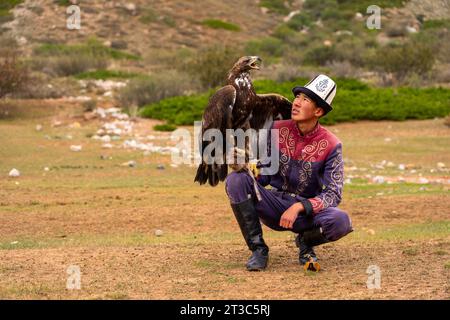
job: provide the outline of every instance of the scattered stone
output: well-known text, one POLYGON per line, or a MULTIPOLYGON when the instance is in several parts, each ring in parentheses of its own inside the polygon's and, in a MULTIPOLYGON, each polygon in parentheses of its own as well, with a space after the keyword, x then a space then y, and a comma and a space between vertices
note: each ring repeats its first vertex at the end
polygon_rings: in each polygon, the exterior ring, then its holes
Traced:
POLYGON ((9 172, 9 176, 12 177, 20 177, 20 171, 14 168, 9 172))
POLYGON ((176 168, 179 166, 176 164, 170 164, 171 167, 176 168))
POLYGON ((113 147, 113 145, 108 143, 104 144, 102 146, 103 149, 112 149, 113 147))
POLYGON ((157 169, 160 170, 164 170, 165 168, 165 166, 161 164, 157 166, 157 169))
POLYGON ((80 145, 71 145, 70 148, 70 150, 74 152, 78 152, 82 150, 82 146, 80 145))
POLYGON ((45 167, 44 170, 45 171, 47 172, 51 170, 47 167, 45 167))
POLYGON ((60 121, 53 121, 51 126, 54 127, 58 127, 62 125, 62 122, 60 121))
POLYGON ((368 229, 367 232, 369 235, 375 235, 375 231, 372 229, 368 229))
POLYGON ((36 129, 35 127, 36 131, 41 131, 43 128, 44 127, 40 124, 36 125, 36 129))
POLYGON ((359 12, 358 11, 355 15, 355 19, 359 20, 363 20, 364 18, 363 14, 359 12))
POLYGON ((102 140, 100 141, 107 143, 111 142, 111 137, 109 135, 105 135, 103 136, 98 140, 102 140))
POLYGON ((70 125, 68 126, 71 128, 76 128, 74 129, 81 128, 81 124, 79 122, 75 122, 70 125))
POLYGON ((300 13, 300 10, 297 10, 290 12, 288 16, 284 17, 283 20, 285 23, 289 22, 294 16, 300 13))
POLYGON ((390 138, 385 138, 384 141, 386 142, 390 142, 393 140, 390 138))
POLYGON ((344 184, 352 184, 352 182, 350 178, 346 178, 348 179, 345 179, 344 184))
POLYGON ((19 243, 18 241, 14 241, 9 244, 14 245, 15 245, 19 243))
POLYGON ((426 178, 422 177, 420 178, 419 178, 418 182, 421 184, 429 184, 429 180, 426 178))
POLYGON ((404 164, 399 164, 398 167, 398 169, 403 171, 403 170, 407 169, 406 168, 404 164))
POLYGON ((136 161, 132 160, 124 163, 122 163, 122 166, 132 167, 136 167, 137 164, 136 161))
POLYGON ((438 162, 437 165, 438 168, 441 169, 445 168, 446 167, 444 163, 440 162, 438 162))
POLYGON ((163 231, 159 229, 158 229, 156 230, 155 231, 155 236, 159 237, 163 235, 163 231))
POLYGON ((385 178, 382 176, 375 176, 375 178, 374 176, 372 180, 373 182, 374 183, 381 184, 385 182, 385 178))

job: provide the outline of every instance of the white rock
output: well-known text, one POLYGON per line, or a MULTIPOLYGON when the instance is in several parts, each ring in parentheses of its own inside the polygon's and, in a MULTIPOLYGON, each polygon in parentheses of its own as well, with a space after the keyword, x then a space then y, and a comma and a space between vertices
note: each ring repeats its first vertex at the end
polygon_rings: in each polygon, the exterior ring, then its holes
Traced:
POLYGON ((440 162, 438 162, 437 165, 438 168, 441 169, 445 168, 446 167, 444 163, 440 162))
POLYGON ((9 244, 14 245, 15 245, 19 243, 18 241, 14 241, 9 244))
POLYGON ((372 180, 374 184, 375 183, 381 184, 385 182, 385 178, 382 176, 375 176, 375 178, 374 176, 372 180))
POLYGON ((103 142, 107 143, 111 142, 111 137, 109 135, 105 135, 103 136, 99 139, 103 142))
POLYGON ((47 172, 51 170, 47 167, 45 167, 44 170, 45 171, 47 172))
POLYGON ((346 178, 348 179, 345 179, 344 184, 352 184, 352 182, 350 178, 346 178))
POLYGON ((41 131, 43 127, 41 124, 37 124, 39 125, 36 125, 36 131, 41 131))
POLYGON ((398 169, 403 171, 404 169, 405 171, 406 166, 403 164, 399 164, 398 167, 398 169))
POLYGON ((395 164, 393 162, 389 161, 388 163, 387 161, 386 167, 393 168, 391 167, 395 167, 395 164))
POLYGON ((159 237, 163 235, 163 231, 159 229, 158 229, 156 230, 155 231, 155 236, 159 237))
POLYGON ((108 143, 104 144, 102 146, 103 149, 112 149, 113 147, 113 145, 108 143))
POLYGON ((9 176, 12 177, 20 177, 20 171, 14 168, 9 172, 9 176))
POLYGON ((300 10, 297 10, 290 12, 288 16, 284 17, 283 20, 285 23, 290 21, 294 16, 300 13, 300 10))
POLYGON ((71 145, 70 148, 71 151, 78 152, 82 150, 82 146, 80 145, 71 145))
POLYGON ((426 178, 423 177, 419 178, 418 182, 421 184, 428 184, 429 182, 430 181, 426 178))

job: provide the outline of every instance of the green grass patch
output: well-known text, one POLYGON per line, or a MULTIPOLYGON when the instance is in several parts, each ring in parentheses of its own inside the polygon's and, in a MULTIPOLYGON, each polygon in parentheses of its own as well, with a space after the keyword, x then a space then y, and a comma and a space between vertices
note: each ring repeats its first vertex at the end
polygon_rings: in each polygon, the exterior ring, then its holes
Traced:
POLYGON ((152 128, 157 131, 163 131, 170 132, 176 130, 177 128, 176 126, 168 124, 162 124, 160 125, 156 125, 152 128))
POLYGON ((231 31, 238 32, 241 30, 239 26, 231 23, 216 19, 207 19, 202 21, 202 24, 211 28, 216 29, 222 29, 231 31))
MULTIPOLYGON (((260 1, 259 6, 262 7, 269 9, 270 11, 285 15, 289 13, 289 8, 285 5, 286 1, 284 0, 264 0, 260 1)), ((289 4, 293 1, 288 1, 289 4)))
MULTIPOLYGON (((427 119, 438 117, 443 117, 450 113, 450 90, 442 88, 427 88, 423 89, 417 88, 373 88, 355 79, 336 79, 338 91, 333 103, 333 111, 320 120, 322 124, 332 124, 342 122, 350 122, 360 120, 388 120, 427 119)), ((168 123, 178 125, 192 125, 194 121, 199 121, 210 97, 216 90, 212 90, 205 93, 196 95, 172 97, 144 107, 140 112, 140 116, 168 121, 168 123)), ((278 93, 293 101, 292 88, 306 83, 308 79, 298 79, 294 81, 280 83, 270 80, 253 81, 257 93, 278 93)))
MULTIPOLYGON (((360 231, 356 226, 356 230, 349 235, 348 241, 360 242, 389 241, 391 242, 396 241, 405 241, 410 240, 415 241, 420 240, 439 239, 448 237, 448 231, 450 227, 450 220, 444 220, 442 221, 436 221, 417 224, 398 225, 391 227, 384 227, 379 229, 375 229, 375 234, 371 235, 363 231, 360 231)), ((414 248, 404 249, 403 253, 407 255, 416 255, 418 250, 414 248)))
POLYGON ((97 80, 116 79, 127 79, 134 78, 140 76, 139 74, 135 73, 131 73, 122 71, 112 70, 96 70, 94 71, 90 71, 81 73, 74 76, 77 79, 93 79, 97 80))
POLYGON ((23 2, 23 0, 1 0, 0 3, 0 24, 12 20, 13 16, 11 12, 12 9, 17 5, 23 2))
POLYGON ((437 19, 435 20, 428 20, 424 21, 423 25, 423 29, 439 29, 441 28, 450 29, 450 19, 437 19))
POLYGON ((117 60, 139 60, 141 57, 119 50, 110 48, 105 46, 95 39, 89 39, 86 43, 70 45, 62 44, 58 44, 46 43, 41 45, 34 50, 34 54, 42 56, 50 56, 79 55, 90 55, 96 57, 106 57, 111 58, 117 60))

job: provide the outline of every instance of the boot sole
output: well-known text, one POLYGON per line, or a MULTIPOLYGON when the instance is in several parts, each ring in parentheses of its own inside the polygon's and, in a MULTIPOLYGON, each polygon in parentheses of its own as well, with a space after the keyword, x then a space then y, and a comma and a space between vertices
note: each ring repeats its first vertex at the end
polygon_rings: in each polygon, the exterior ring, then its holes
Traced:
POLYGON ((317 261, 313 261, 311 258, 311 260, 304 264, 304 271, 308 271, 319 272, 321 268, 319 263, 317 261))

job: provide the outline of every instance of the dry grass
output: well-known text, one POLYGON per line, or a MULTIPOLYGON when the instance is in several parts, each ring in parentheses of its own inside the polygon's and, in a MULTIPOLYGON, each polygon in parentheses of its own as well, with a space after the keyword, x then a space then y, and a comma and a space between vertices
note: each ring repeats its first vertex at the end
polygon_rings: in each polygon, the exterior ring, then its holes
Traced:
MULTIPOLYGON (((0 174, 0 298, 7 299, 145 299, 330 299, 334 298, 355 299, 442 299, 449 298, 448 269, 450 247, 448 210, 450 203, 447 185, 427 185, 425 191, 414 185, 369 185, 361 178, 351 185, 346 185, 341 208, 351 214, 355 231, 340 241, 324 245, 317 250, 324 270, 318 274, 304 273, 297 262, 297 253, 291 233, 274 232, 265 228, 265 237, 271 249, 271 258, 268 270, 262 273, 247 273, 244 268, 248 253, 228 204, 222 185, 216 188, 193 185, 194 167, 169 167, 170 157, 157 155, 143 156, 141 152, 101 149, 100 144, 85 137, 96 130, 95 122, 83 123, 79 129, 67 127, 74 119, 66 118, 62 127, 50 127, 51 117, 37 119, 1 121, 0 126, 0 174), (66 290, 68 265, 79 265, 82 273, 81 290, 66 290), (382 271, 381 290, 368 290, 366 286, 368 265, 378 265, 382 271), (14 166, 23 174, 19 179, 8 178, 7 174, 14 166), (123 167, 119 164, 132 159, 138 162, 136 168, 123 167), (78 153, 69 151, 70 144, 83 144, 83 150, 78 153), (37 132, 35 127, 38 122, 44 125, 43 131, 37 132), (163 229, 163 236, 155 237, 155 229, 163 229), (165 171, 155 169, 160 162, 166 165, 165 171)), ((439 162, 450 164, 448 129, 441 120, 344 124, 331 127, 344 142, 347 166, 369 167, 367 173, 396 176, 400 173, 392 169, 386 171, 370 168, 370 164, 386 160, 398 163, 413 163, 421 167, 416 174, 448 177, 448 173, 428 173, 439 162)), ((148 131, 150 124, 144 120, 139 124, 148 131)))

